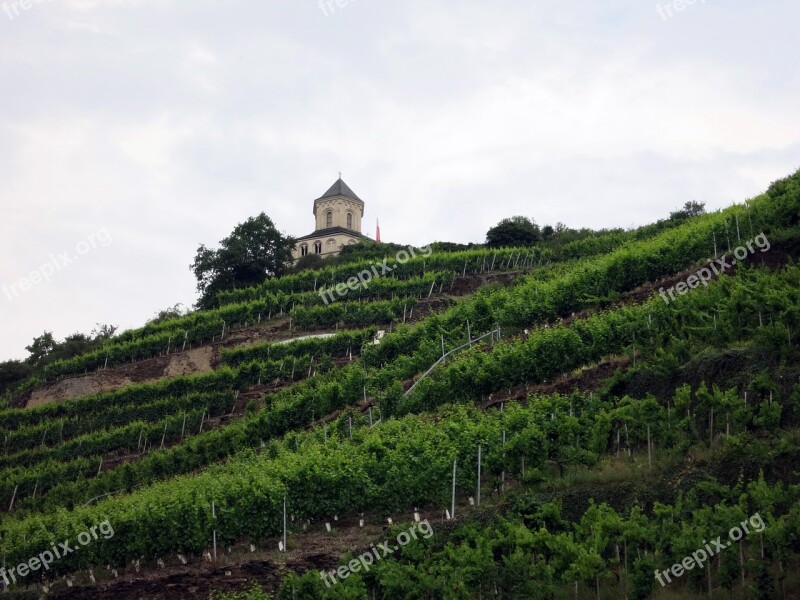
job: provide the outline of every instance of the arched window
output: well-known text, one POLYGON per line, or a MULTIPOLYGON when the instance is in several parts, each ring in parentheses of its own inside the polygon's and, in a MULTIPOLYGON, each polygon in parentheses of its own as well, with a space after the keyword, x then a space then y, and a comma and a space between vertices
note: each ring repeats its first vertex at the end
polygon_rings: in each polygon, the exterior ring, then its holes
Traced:
POLYGON ((321 254, 322 252, 322 242, 318 241, 314 243, 314 249, 316 254, 321 254))
POLYGON ((307 256, 308 254, 308 245, 306 244, 302 244, 300 249, 301 251, 301 256, 307 256))
POLYGON ((353 229, 353 216, 351 212, 347 212, 347 228, 349 229, 353 229))
POLYGON ((332 211, 328 211, 326 214, 326 227, 328 228, 333 227, 333 215, 332 211))

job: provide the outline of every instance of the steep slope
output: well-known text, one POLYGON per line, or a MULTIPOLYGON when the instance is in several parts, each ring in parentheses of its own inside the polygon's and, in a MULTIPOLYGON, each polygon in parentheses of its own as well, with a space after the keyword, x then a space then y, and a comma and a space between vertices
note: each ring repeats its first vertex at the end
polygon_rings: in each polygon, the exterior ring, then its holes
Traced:
POLYGON ((792 590, 799 491, 792 468, 798 443, 797 334, 800 330, 800 270, 793 263, 799 243, 800 173, 748 203, 664 229, 598 244, 581 257, 552 262, 539 249, 479 250, 413 259, 341 301, 325 303, 317 292, 319 281, 349 276, 364 264, 300 274, 223 296, 220 308, 126 334, 95 353, 53 366, 52 377, 65 379, 102 363, 103 375, 123 376, 129 362, 160 351, 149 382, 37 407, 0 411, 6 454, 0 462, 0 495, 11 508, 0 524, 0 545, 10 566, 107 521, 114 532, 53 563, 45 574, 49 593, 69 597, 195 597, 214 588, 241 589, 254 582, 279 597, 524 597, 687 594, 697 585, 746 593, 750 585, 792 590), (764 518, 763 547, 754 538, 704 572, 662 589, 652 575, 756 512, 764 518), (335 568, 338 557, 409 530, 382 531, 388 519, 413 521, 415 511, 434 524, 432 537, 411 542, 366 573, 349 575, 328 588, 317 570, 335 568), (171 354, 176 340, 202 348, 209 361, 192 367, 184 353, 171 354), (283 531, 283 503, 288 507, 289 554, 274 552, 283 531), (100 588, 70 589, 60 575, 81 584, 103 579, 100 588), (325 331, 334 335, 278 344, 290 336, 325 331), (459 522, 441 522, 454 501, 459 522), (204 373, 180 377, 181 364, 204 373), (387 334, 374 343, 379 326, 387 334))

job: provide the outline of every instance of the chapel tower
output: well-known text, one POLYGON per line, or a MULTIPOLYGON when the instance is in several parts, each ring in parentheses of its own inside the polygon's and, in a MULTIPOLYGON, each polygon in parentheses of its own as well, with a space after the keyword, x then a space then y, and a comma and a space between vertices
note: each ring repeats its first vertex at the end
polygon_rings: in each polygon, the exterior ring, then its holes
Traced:
POLYGON ((345 245, 354 244, 363 239, 369 239, 361 233, 365 204, 340 177, 321 197, 314 200, 313 213, 315 217, 315 231, 298 239, 292 255, 296 260, 311 253, 325 257, 337 255, 345 245))

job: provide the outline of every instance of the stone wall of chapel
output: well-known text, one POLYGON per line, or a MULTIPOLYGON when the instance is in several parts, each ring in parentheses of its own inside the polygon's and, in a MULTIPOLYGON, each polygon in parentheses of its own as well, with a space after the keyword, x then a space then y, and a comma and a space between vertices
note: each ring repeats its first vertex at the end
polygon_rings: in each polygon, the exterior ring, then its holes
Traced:
POLYGON ((312 238, 298 242, 292 253, 294 259, 296 260, 302 257, 302 245, 307 245, 309 255, 316 254, 315 249, 315 243, 322 243, 322 252, 317 255, 324 258, 330 256, 336 256, 344 245, 352 244, 358 241, 355 237, 344 234, 336 234, 336 235, 312 238))
POLYGON ((349 229, 359 233, 362 231, 363 206, 359 203, 344 197, 335 197, 317 201, 315 208, 315 221, 316 219, 315 232, 330 227, 339 227, 348 228, 347 223, 347 214, 349 211, 352 215, 352 225, 349 229), (327 225, 327 214, 330 210, 332 214, 332 225, 327 225))

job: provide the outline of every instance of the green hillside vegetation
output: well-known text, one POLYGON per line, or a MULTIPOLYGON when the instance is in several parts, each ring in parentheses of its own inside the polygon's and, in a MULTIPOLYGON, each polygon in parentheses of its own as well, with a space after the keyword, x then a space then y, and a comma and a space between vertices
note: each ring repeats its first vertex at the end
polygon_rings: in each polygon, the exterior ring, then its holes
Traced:
POLYGON ((234 599, 341 599, 792 598, 800 588, 800 390, 800 171, 744 203, 708 214, 691 202, 665 220, 633 230, 581 231, 538 225, 528 243, 515 247, 432 245, 413 259, 397 260, 402 246, 360 244, 322 265, 219 291, 208 308, 167 314, 134 331, 107 332, 82 349, 47 359, 55 344, 25 367, 8 367, 6 404, 0 411, 4 451, 0 458, 0 551, 8 570, 105 521, 115 530, 11 586, 10 594, 59 597, 147 597, 144 580, 163 583, 174 575, 171 597, 234 599), (18 406, 25 393, 44 384, 213 343, 219 359, 211 372, 157 381, 28 409, 18 406), (428 519, 433 530, 362 569, 352 567, 371 547, 408 531, 416 511, 428 519), (383 261, 391 270, 329 302, 323 293, 383 261), (265 339, 224 346, 229 331, 262 331, 265 339), (320 575, 342 567, 333 585, 320 575), (276 551, 285 533, 289 552, 276 551))

